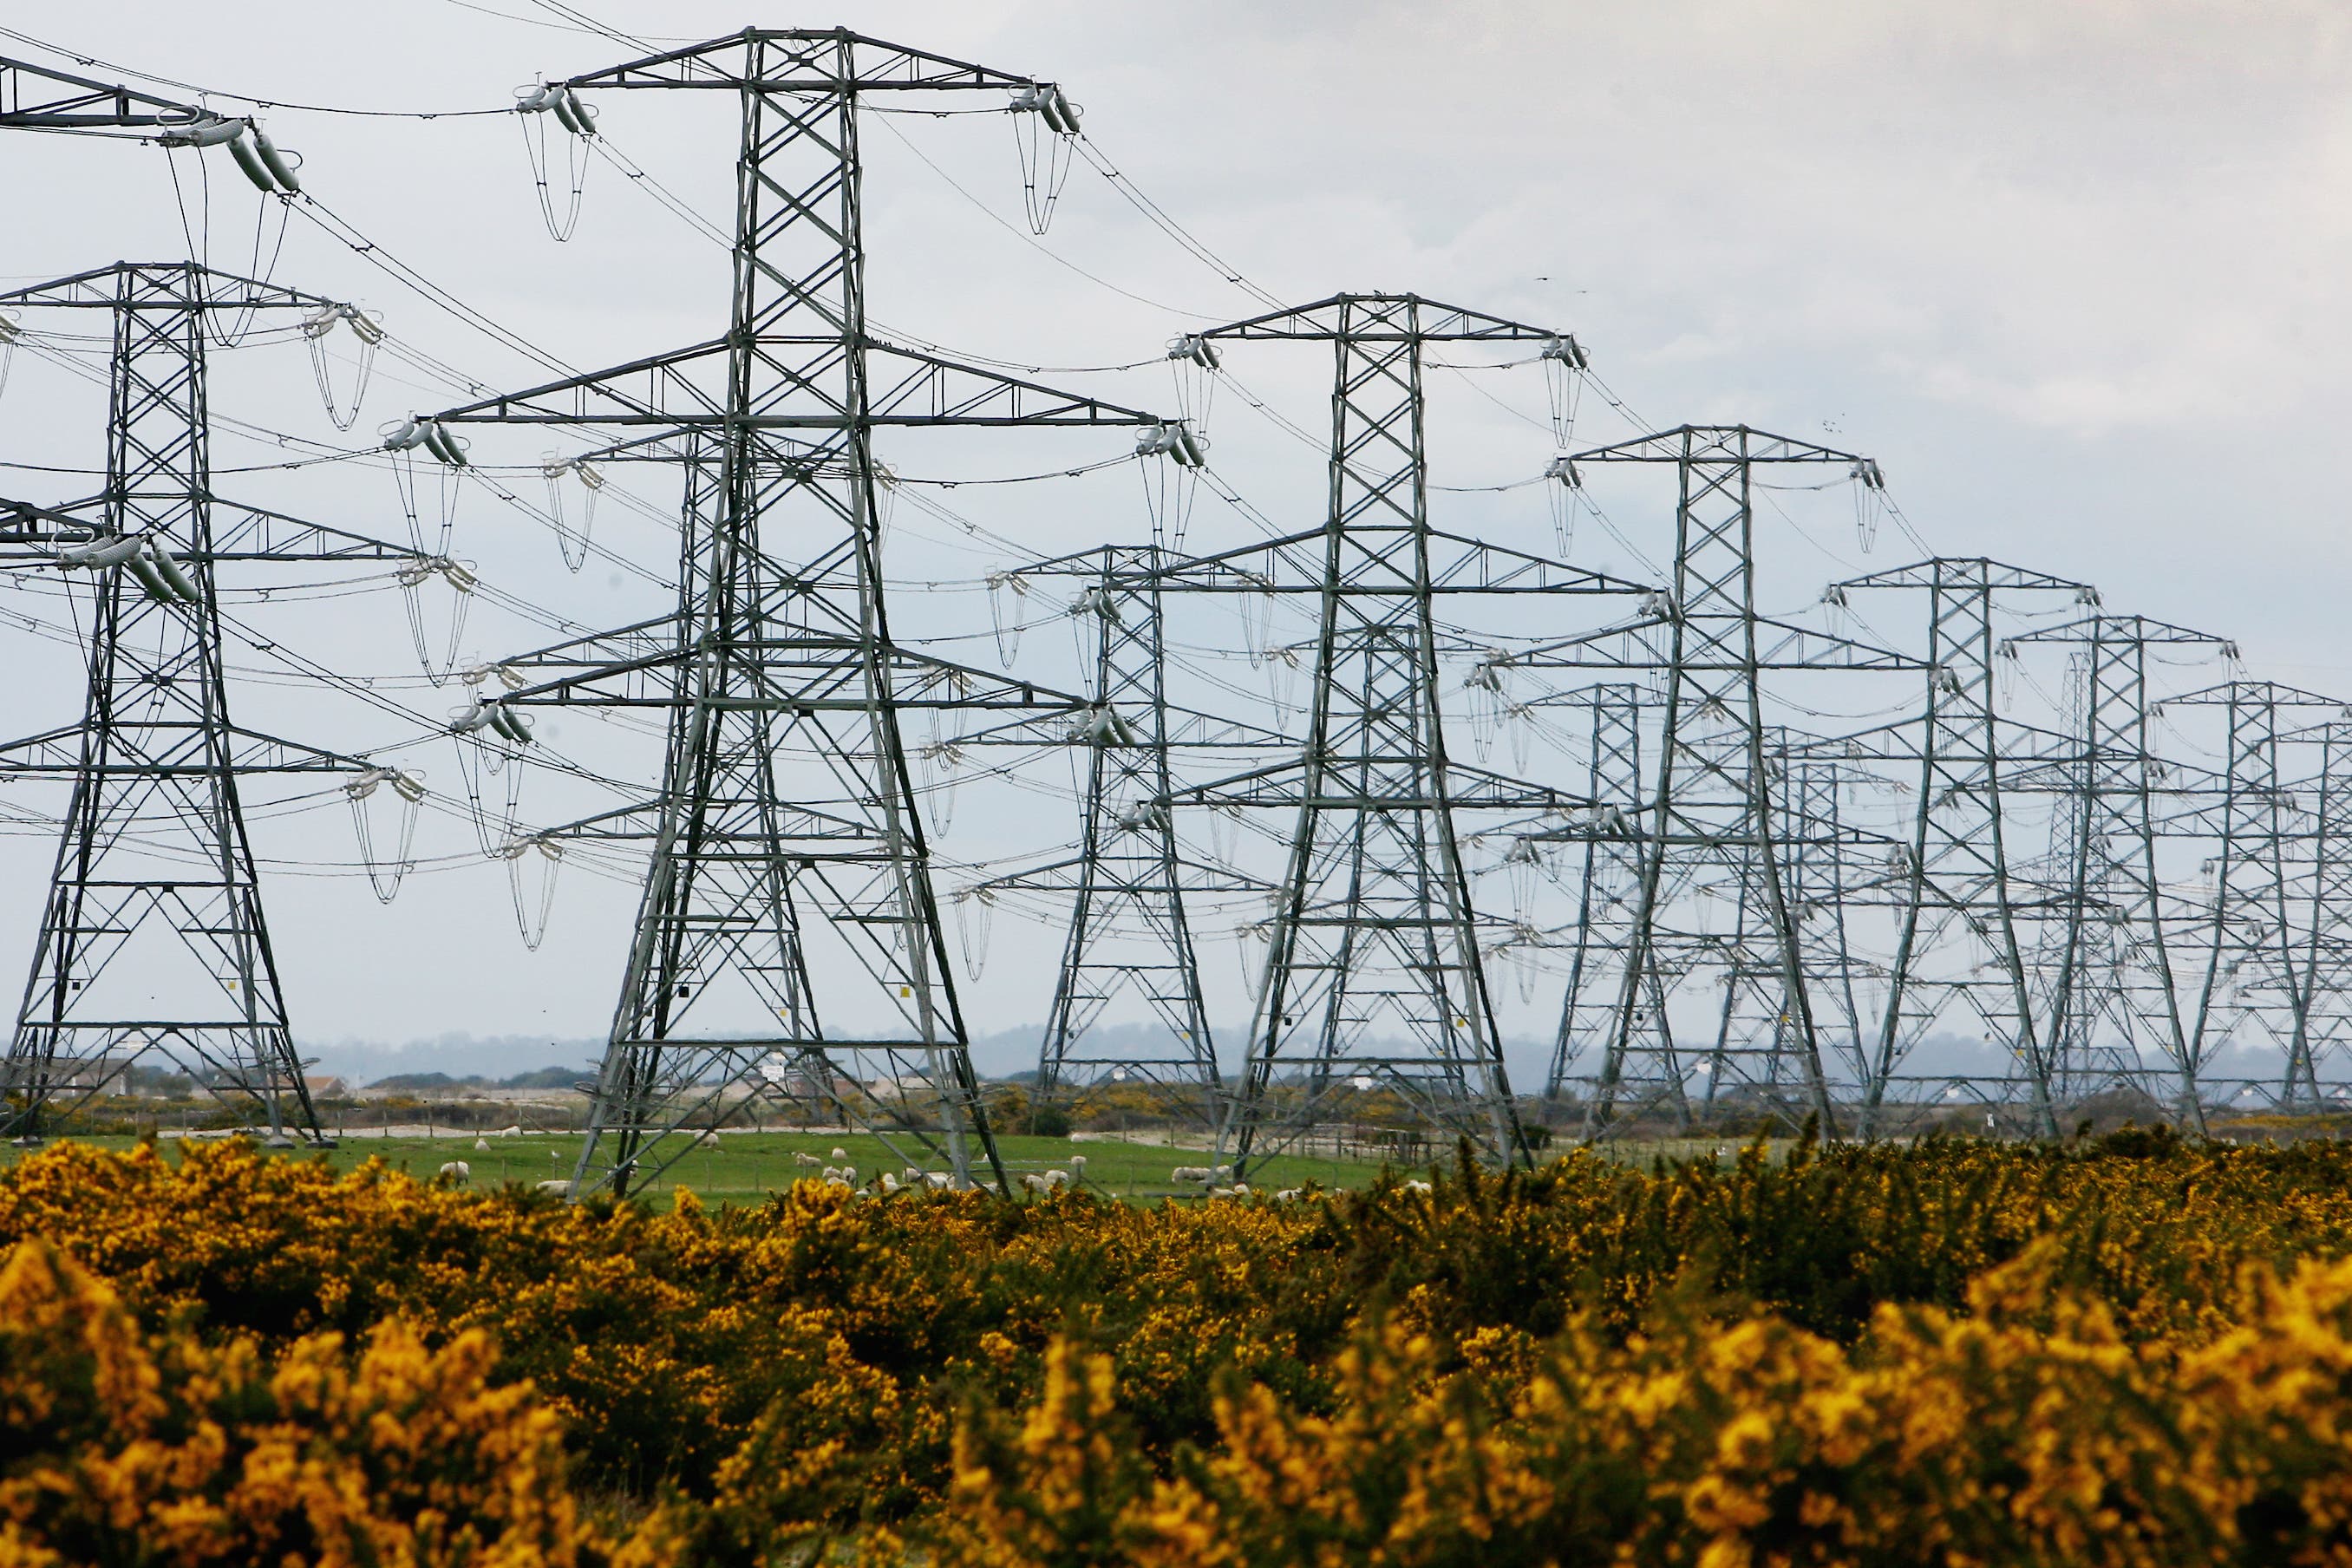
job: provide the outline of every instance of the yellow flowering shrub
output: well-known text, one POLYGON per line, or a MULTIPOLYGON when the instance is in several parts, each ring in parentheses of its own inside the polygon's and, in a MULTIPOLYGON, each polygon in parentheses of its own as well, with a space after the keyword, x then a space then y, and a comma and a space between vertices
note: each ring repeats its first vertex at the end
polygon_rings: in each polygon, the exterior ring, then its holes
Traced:
POLYGON ((529 1189, 458 1192, 371 1166, 349 1176, 234 1145, 113 1154, 61 1143, 0 1174, 0 1568, 14 1563, 889 1563, 1580 1564, 2352 1563, 2352 1145, 2234 1148, 2137 1131, 2074 1146, 1848 1146, 1630 1170, 1584 1152, 1504 1177, 1465 1167, 1433 1188, 1134 1207, 1066 1193, 1026 1204, 929 1192, 875 1196, 806 1183, 755 1209, 561 1203, 529 1189))
POLYGON ((354 1355, 336 1332, 302 1337, 272 1361, 244 1336, 213 1347, 174 1331, 150 1342, 108 1286, 40 1242, 24 1242, 0 1265, 0 1564, 304 1563, 557 1568, 599 1559, 566 1482, 560 1419, 537 1403, 528 1384, 492 1385, 488 1339, 471 1331, 432 1352, 398 1319, 382 1323, 354 1355))

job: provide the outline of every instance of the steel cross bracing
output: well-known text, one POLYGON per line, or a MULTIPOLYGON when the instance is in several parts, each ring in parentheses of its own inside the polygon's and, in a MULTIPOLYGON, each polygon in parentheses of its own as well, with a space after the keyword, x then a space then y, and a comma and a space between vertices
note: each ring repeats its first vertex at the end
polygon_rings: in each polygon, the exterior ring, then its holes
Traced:
MULTIPOLYGON (((1869 972, 1849 941, 1848 911, 1882 880, 1887 840, 1847 827, 1838 795, 1848 777, 1843 763, 1821 746, 1820 738, 1767 725, 1763 757, 1775 820, 1770 839, 1748 853, 1775 855, 1797 940, 1797 972, 1813 1016, 1824 1078, 1834 1091, 1858 1082, 1862 1075, 1855 980, 1869 972)), ((1699 1106, 1709 1116, 1728 1108, 1764 1109, 1783 1117, 1801 1115, 1809 1105, 1786 961, 1767 911, 1766 878, 1752 865, 1730 879, 1731 921, 1728 931, 1709 934, 1702 913, 1698 930, 1660 931, 1661 967, 1683 976, 1714 971, 1723 989, 1711 1047, 1696 1067, 1699 1106)), ((1689 889, 1702 901, 1715 891, 1706 881, 1694 879, 1689 889)))
POLYGON ((0 568, 85 571, 96 580, 83 721, 0 745, 0 774, 70 774, 75 784, 5 1078, 6 1131, 37 1137, 52 1112, 121 1089, 126 1072, 152 1054, 165 1058, 226 1102, 262 1117, 272 1138, 320 1133, 292 1044, 236 780, 261 772, 364 772, 365 760, 300 745, 236 725, 227 712, 215 570, 222 562, 408 561, 411 550, 216 499, 212 490, 206 384, 208 317, 261 310, 339 308, 320 297, 178 262, 118 265, 0 296, 0 306, 105 310, 113 326, 106 487, 97 497, 58 508, 15 504, 0 568), (72 552, 137 541, 135 555, 76 566, 72 552))
POLYGON ((86 135, 119 132, 144 137, 224 123, 224 117, 205 109, 62 72, 30 62, 0 56, 0 129, 47 131, 86 135))
POLYGON ((2318 750, 2317 771, 2295 785, 2298 795, 2309 801, 2309 829, 2292 869, 2290 897, 2296 933, 2287 984, 2303 1001, 2299 1050, 2292 1041, 2279 1097, 2287 1107, 2311 1109, 2315 1103, 2341 1106, 2348 1095, 2344 1082, 2322 1083, 2320 1064, 2352 1054, 2352 719, 2337 718, 2294 733, 2296 743, 2318 750))
POLYGON ((2200 1070, 2200 1099, 2231 1100, 2268 1089, 2281 1105, 2311 1110, 2323 1103, 2313 1057, 2314 993, 2305 964, 2294 883, 2298 866, 2317 823, 2300 807, 2282 767, 2281 714, 2305 710, 2346 715, 2344 701, 2269 681, 2236 679, 2164 700, 2163 710, 2214 708, 2225 716, 2224 768, 2219 796, 2165 825, 2165 832, 2191 834, 2210 847, 2198 899, 2207 907, 2190 912, 2184 936, 2192 952, 2202 949, 2186 1031, 2189 1057, 2203 1066, 2251 1020, 2284 1052, 2284 1069, 2276 1085, 2242 1084, 2234 1097, 2200 1070))
POLYGON ((1418 1126, 1465 1138, 1490 1163, 1525 1162, 1527 1154, 1503 1060, 1454 814, 1468 808, 1583 806, 1581 798, 1458 766, 1448 758, 1439 697, 1440 638, 1432 606, 1438 593, 1627 593, 1647 588, 1442 532, 1429 521, 1423 426, 1423 346, 1436 342, 1566 343, 1558 332, 1404 295, 1343 295, 1200 332, 1204 341, 1327 342, 1335 356, 1328 510, 1320 528, 1171 567, 1171 591, 1313 593, 1318 601, 1316 658, 1304 749, 1296 759, 1178 793, 1199 802, 1293 809, 1296 814, 1244 1066, 1217 1146, 1238 1177, 1323 1123, 1360 1113, 1364 1090, 1379 1089, 1402 1101, 1418 1126))
POLYGON ((1575 465, 1622 462, 1673 465, 1679 481, 1673 582, 1633 623, 1515 653, 1496 662, 1517 668, 1607 668, 1664 671, 1659 760, 1637 826, 1643 856, 1623 972, 1588 1101, 1591 1124, 1603 1131, 1626 1112, 1662 1111, 1681 1123, 1690 1117, 1688 1089, 1700 1063, 1677 1047, 1664 1005, 1683 967, 1677 947, 1721 945, 1706 933, 1673 931, 1668 906, 1688 888, 1729 888, 1741 919, 1753 923, 1742 940, 1764 954, 1777 994, 1769 1048, 1727 1058, 1735 1068, 1764 1075, 1739 1087, 1770 1107, 1817 1115, 1826 1131, 1835 1121, 1783 847, 1760 675, 1773 669, 1901 670, 1918 667, 1904 654, 1762 615, 1757 608, 1751 482, 1757 465, 1838 463, 1861 475, 1865 458, 1741 426, 1685 426, 1575 455, 1575 465))
POLYGON ((2056 847, 2056 871, 2063 879, 2054 922, 2048 922, 2035 953, 2063 1100, 2075 1104, 2108 1089, 2152 1093, 2140 1047, 2151 1043, 2171 1070, 2173 1108, 2179 1119, 2202 1131, 2205 1113, 2198 1088, 2205 1054, 2189 1031, 2173 952, 2178 941, 2159 870, 2157 795, 2167 788, 2168 764, 2155 751, 2149 731, 2148 649, 2210 647, 2234 660, 2235 647, 2223 639, 2137 616, 2100 615, 2010 638, 2012 644, 2055 644, 2076 648, 2074 753, 2048 781, 2062 793, 2066 837, 2056 847))
MULTIPOLYGON (((1780 774, 1777 802, 1782 816, 1776 836, 1786 858, 1789 890, 1806 993, 1812 1000, 1817 1031, 1827 1031, 1826 1049, 1840 1069, 1840 1082, 1861 1082, 1868 1073, 1857 981, 1872 982, 1884 974, 1854 952, 1848 914, 1885 878, 1884 863, 1865 864, 1844 822, 1840 793, 1854 777, 1843 761, 1809 743, 1817 738, 1783 731, 1769 736, 1771 763, 1780 774)), ((1780 1005, 1771 1018, 1776 1042, 1787 1039, 1791 1010, 1780 1005)))
POLYGON ((866 327, 859 113, 867 97, 1030 89, 1037 82, 842 31, 752 30, 569 79, 572 89, 668 89, 730 93, 740 107, 732 295, 727 334, 711 342, 444 413, 438 421, 651 427, 675 433, 688 489, 677 614, 507 661, 528 683, 500 701, 663 707, 671 719, 661 795, 583 827, 583 832, 651 834, 651 862, 573 1191, 627 1190, 656 1175, 745 1097, 811 1100, 886 1139, 898 1157, 968 1185, 977 1160, 1001 1189, 1005 1176, 981 1104, 947 956, 900 727, 904 709, 1035 706, 1035 687, 914 656, 893 644, 883 603, 874 433, 882 426, 1159 425, 1154 416, 887 344, 866 327))
POLYGON ((2059 594, 2080 605, 2096 603, 2089 585, 1981 558, 1939 557, 1851 579, 1831 589, 1832 602, 1842 605, 1854 593, 1899 590, 1926 595, 1928 676, 1920 718, 1845 742, 1849 752, 1916 763, 1918 773, 1908 839, 1894 872, 1895 933, 1885 1005, 1876 1021, 1859 1116, 1863 1134, 1881 1130, 1889 1099, 1916 1098, 1922 1087, 1961 1088, 1947 1077, 1905 1083, 1900 1071, 1916 1043, 1960 1007, 2016 1067, 1996 1092, 2001 1100, 2022 1100, 2039 1133, 2058 1133, 2053 1038, 2037 1015, 2020 931, 2019 885, 2011 867, 2010 827, 2003 812, 2008 767, 2020 749, 2019 726, 2005 726, 1996 713, 1997 609, 2011 601, 2059 594))
MULTIPOLYGON (((1567 1090, 1571 1073, 1593 1043, 1596 1017, 1605 1027, 1622 987, 1642 858, 1634 824, 1643 791, 1641 737, 1644 691, 1634 684, 1603 684, 1573 691, 1557 700, 1558 705, 1586 708, 1590 714, 1585 789, 1594 805, 1580 826, 1581 850, 1575 885, 1576 915, 1566 935, 1572 946, 1565 997, 1545 1087, 1545 1100, 1557 1102, 1567 1090)), ((1515 854, 1539 853, 1535 839, 1512 847, 1515 854)), ((1663 1006, 1663 996, 1653 996, 1652 1005, 1663 1006)))

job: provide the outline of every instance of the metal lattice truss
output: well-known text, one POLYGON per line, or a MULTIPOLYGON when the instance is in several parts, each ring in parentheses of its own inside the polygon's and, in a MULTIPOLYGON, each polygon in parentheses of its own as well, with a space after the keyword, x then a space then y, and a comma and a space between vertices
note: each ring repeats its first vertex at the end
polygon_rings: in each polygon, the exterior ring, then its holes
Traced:
POLYGON ((803 1102, 884 1137, 904 1163, 960 1184, 1005 1182, 970 1063, 901 727, 908 710, 1077 710, 1083 700, 914 654, 892 642, 881 586, 877 431, 956 426, 1108 429, 1160 424, 1153 416, 889 344, 866 323, 859 116, 866 100, 1034 89, 1034 81, 839 31, 754 30, 570 79, 573 90, 656 89, 725 91, 741 109, 732 297, 726 335, 683 350, 443 412, 437 423, 605 426, 642 444, 657 436, 686 476, 678 607, 672 616, 504 661, 524 683, 497 704, 656 708, 668 713, 667 764, 657 796, 560 831, 650 839, 652 858, 575 1189, 626 1191, 651 1179, 746 1099, 803 1102))
POLYGON ((70 777, 74 783, 33 962, 0 1084, 8 1133, 24 1139, 96 1096, 122 1091, 133 1069, 160 1060, 265 1126, 272 1139, 321 1134, 291 1041, 236 781, 263 773, 372 773, 370 763, 240 727, 229 716, 215 572, 223 563, 415 561, 414 550, 215 497, 210 469, 205 349, 215 316, 341 308, 319 297, 180 262, 118 265, 0 296, 0 306, 105 311, 113 329, 106 487, 89 500, 57 507, 9 502, 0 571, 60 573, 91 586, 87 699, 82 721, 0 744, 0 775, 70 777))
POLYGON ((1270 942, 1242 1070, 1218 1142, 1238 1173, 1349 1113, 1360 1096, 1376 1091, 1400 1099, 1422 1122, 1502 1163, 1527 1157, 1495 1018, 1457 813, 1572 809, 1586 797, 1454 763, 1447 752, 1437 660, 1450 642, 1433 610, 1440 596, 1460 595, 1643 593, 1646 586, 1490 545, 1434 528, 1429 514, 1423 376, 1426 346, 1444 342, 1528 343, 1541 353, 1568 342, 1558 332, 1405 295, 1345 295, 1207 331, 1203 342, 1279 341, 1329 343, 1334 358, 1328 512, 1320 528, 1173 565, 1164 574, 1171 593, 1286 593, 1312 596, 1318 619, 1304 743, 1293 758, 1175 792, 1180 804, 1289 810, 1294 822, 1267 930, 1270 942))

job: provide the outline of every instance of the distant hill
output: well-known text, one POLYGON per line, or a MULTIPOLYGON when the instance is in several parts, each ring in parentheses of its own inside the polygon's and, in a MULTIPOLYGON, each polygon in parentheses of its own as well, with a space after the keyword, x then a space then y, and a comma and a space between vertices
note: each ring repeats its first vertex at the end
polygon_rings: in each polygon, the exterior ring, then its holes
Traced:
POLYGON ((505 1089, 570 1089, 581 1082, 587 1070, 580 1068, 551 1066, 494 1080, 479 1075, 455 1078, 444 1072, 433 1071, 394 1074, 375 1080, 368 1086, 373 1089, 411 1091, 496 1088, 505 1089))

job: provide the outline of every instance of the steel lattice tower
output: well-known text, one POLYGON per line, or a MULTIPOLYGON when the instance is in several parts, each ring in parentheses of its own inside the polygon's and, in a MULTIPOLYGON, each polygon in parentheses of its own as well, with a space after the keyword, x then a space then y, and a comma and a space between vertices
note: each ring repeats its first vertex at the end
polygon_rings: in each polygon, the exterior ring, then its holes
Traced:
POLYGON ((1835 1125, 1789 877, 1761 673, 1775 669, 1901 670, 1915 666, 1900 654, 1761 615, 1756 605, 1751 478, 1758 465, 1839 464, 1858 475, 1872 471, 1864 458, 1741 426, 1687 426, 1575 455, 1576 466, 1622 462, 1673 465, 1679 481, 1672 584, 1638 623, 1539 647, 1501 661, 1515 667, 1664 670, 1659 759, 1641 817, 1642 873, 1619 991, 1592 1090, 1591 1120, 1605 1129, 1630 1099, 1637 1109, 1663 1108, 1680 1123, 1690 1117, 1686 1081, 1697 1064, 1677 1047, 1664 1005, 1690 950, 1720 949, 1719 938, 1672 930, 1669 902, 1692 887, 1730 888, 1741 923, 1737 946, 1761 957, 1733 964, 1732 982, 1755 981, 1759 963, 1774 996, 1769 1037, 1761 1044, 1719 1041, 1713 1060, 1743 1077, 1746 1088, 1785 1111, 1811 1110, 1827 1131, 1835 1125))
POLYGON ((56 566, 60 546, 98 552, 86 714, 79 724, 0 745, 0 773, 72 775, 74 789, 6 1069, 9 1131, 37 1137, 48 1108, 100 1094, 148 1054, 163 1056, 226 1101, 257 1110, 274 1139, 320 1132, 291 1041, 236 780, 255 773, 365 771, 364 760, 299 745, 235 724, 227 710, 215 567, 224 563, 410 560, 413 551, 216 498, 211 485, 205 345, 213 317, 257 310, 341 309, 322 298, 176 262, 118 265, 0 296, 0 305, 106 310, 113 323, 106 487, 97 498, 62 509, 13 508, 29 521, 6 542, 35 552, 9 557, 11 567, 56 566))
POLYGON ((1926 594, 1928 678, 1921 719, 1860 739, 1874 755, 1916 762, 1919 771, 1909 838, 1895 871, 1896 931, 1885 1005, 1879 1017, 1864 1087, 1860 1131, 1872 1133, 1912 1046, 1960 998, 2018 1066, 2011 1088, 2021 1087, 2037 1132, 2057 1134, 2054 1039, 2038 1022, 2020 931, 2020 884, 2013 873, 2003 804, 2008 765, 2018 757, 2019 726, 2003 726, 1996 713, 1997 605, 2012 597, 2063 594, 2082 604, 2096 599, 2087 585, 1981 558, 1940 557, 1852 579, 1831 590, 1838 603, 1855 591, 1902 590, 1926 594), (1910 757, 1898 746, 1904 731, 1916 729, 1917 740, 1910 757))
POLYGON ((887 426, 1158 425, 1154 417, 891 345, 870 331, 866 313, 859 106, 872 97, 1035 90, 1042 84, 850 32, 755 29, 569 79, 569 89, 700 89, 730 93, 740 105, 732 300, 723 339, 446 413, 442 422, 604 425, 677 432, 689 479, 677 613, 508 661, 531 682, 501 701, 655 707, 671 715, 662 794, 644 805, 556 831, 652 838, 651 863, 574 1189, 629 1191, 690 1149, 689 1133, 728 1113, 730 1093, 770 1094, 807 1084, 848 1119, 886 1137, 901 1158, 971 1181, 974 1151, 1002 1186, 950 974, 900 725, 909 708, 1031 709, 1042 700, 1034 687, 913 655, 892 642, 883 601, 874 435, 887 426))
MULTIPOLYGON (((1206 870, 1184 859, 1175 832, 1171 752, 1192 715, 1171 712, 1166 691, 1162 597, 1169 571, 1182 558, 1156 545, 1110 546, 1022 568, 1020 575, 1066 577, 1085 584, 1073 612, 1093 648, 1088 709, 1069 730, 1068 743, 1084 747, 1086 773, 1077 853, 958 890, 957 899, 988 899, 1014 889, 1069 894, 1074 901, 1039 1058, 1038 1098, 1045 1102, 1066 1101, 1101 1082, 1134 1082, 1189 1119, 1213 1125, 1223 1108, 1221 1081, 1184 897, 1206 870), (1122 998, 1140 998, 1161 1036, 1132 1046, 1105 1042, 1097 1030, 1105 1012, 1122 998)), ((1262 744, 1279 738, 1265 732, 1244 738, 1220 725, 1223 742, 1262 744)), ((1037 725, 1017 722, 1009 736, 981 736, 982 742, 1025 739, 1037 725)))
POLYGON ((2066 838, 2058 847, 2058 868, 2065 879, 2058 906, 2061 920, 2038 953, 2065 1101, 2077 1102, 2110 1085, 2145 1090, 2137 1046, 2148 1035, 2173 1069, 2177 1114, 2201 1131, 2205 1121, 2197 1086, 2204 1060, 2189 1038, 2172 950, 2176 942, 2158 860, 2158 816, 2155 803, 2169 770, 2152 745, 2147 668, 2149 647, 2210 647, 2234 657, 2234 647, 2222 639, 2142 616, 2102 615, 2011 638, 2012 644, 2056 644, 2079 647, 2075 748, 2053 784, 2064 791, 2066 838), (2121 1047, 2101 1046, 2096 1033, 2103 1015, 2112 1025, 2121 1047))
POLYGON ((2290 908, 2295 911, 2296 935, 2289 982, 2304 1002, 2301 1038, 2293 1040, 2281 1086, 2282 1103, 2309 1107, 2343 1096, 2340 1085, 2332 1095, 2321 1087, 2317 1068, 2321 1058, 2344 1051, 2352 1027, 2352 719, 2339 718, 2295 733, 2296 740, 2319 751, 2317 773, 2296 786, 2311 799, 2310 827, 2290 878, 2290 908))
POLYGON ((1241 1174, 1378 1088, 1402 1100, 1419 1126, 1465 1138, 1489 1162, 1527 1159, 1496 1031, 1454 814, 1465 809, 1569 809, 1584 798, 1470 769, 1448 757, 1440 703, 1434 595, 1454 593, 1615 594, 1645 587, 1438 531, 1429 521, 1423 427, 1423 350, 1438 342, 1528 343, 1574 363, 1574 342, 1559 333, 1407 295, 1343 295, 1200 332, 1202 340, 1328 342, 1334 357, 1327 515, 1319 529, 1172 567, 1171 585, 1202 591, 1313 594, 1318 603, 1316 655, 1304 751, 1296 762, 1180 792, 1187 799, 1296 811, 1251 1037, 1219 1148, 1241 1174))
POLYGON ((2224 767, 2219 801, 2166 826, 2212 840, 2210 903, 2192 926, 2194 943, 2202 950, 2186 1032, 2189 1055, 2200 1065, 2230 1040, 2242 1021, 2253 1018, 2284 1049, 2285 1063, 2280 1092, 2284 1103, 2315 1108, 2321 1100, 2312 1055, 2313 993, 2297 954, 2291 846, 2308 836, 2298 826, 2281 763, 2281 714, 2304 709, 2343 714, 2341 700, 2267 681, 2236 679, 2165 700, 2164 708, 2218 708, 2225 717, 2224 767))

